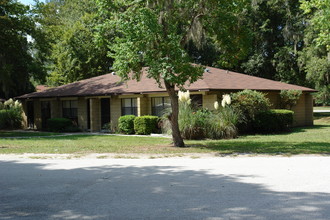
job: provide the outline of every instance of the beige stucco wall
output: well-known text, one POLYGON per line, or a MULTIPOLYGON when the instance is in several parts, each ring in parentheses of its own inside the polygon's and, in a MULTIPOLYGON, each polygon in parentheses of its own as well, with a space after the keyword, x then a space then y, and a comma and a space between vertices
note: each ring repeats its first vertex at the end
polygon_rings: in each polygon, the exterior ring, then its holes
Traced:
POLYGON ((90 117, 91 121, 90 124, 91 128, 89 129, 93 132, 95 131, 99 131, 101 130, 100 105, 100 99, 98 98, 91 98, 90 101, 90 117))
POLYGON ((148 101, 149 101, 147 97, 145 96, 141 97, 138 97, 137 100, 138 112, 138 116, 147 115, 148 115, 150 111, 148 111, 148 101))
POLYGON ((110 111, 110 119, 112 127, 112 129, 117 130, 118 126, 118 120, 121 115, 121 99, 117 96, 112 96, 110 100, 110 106, 111 104, 110 111))
POLYGON ((291 109, 295 112, 294 117, 294 126, 300 126, 313 125, 313 104, 312 95, 307 93, 303 93, 297 103, 298 104, 291 109))
POLYGON ((311 125, 315 124, 312 122, 314 121, 313 114, 313 97, 310 93, 306 93, 305 96, 305 125, 311 125))
POLYGON ((84 131, 87 130, 87 99, 83 98, 84 97, 79 97, 77 102, 78 106, 77 112, 78 110, 78 125, 80 129, 84 131))
POLYGON ((23 121, 22 122, 22 127, 23 129, 27 129, 27 101, 25 100, 21 102, 22 104, 22 110, 23 108, 22 117, 23 121))
POLYGON ((214 102, 217 101, 218 101, 218 96, 220 95, 216 94, 207 94, 203 96, 203 108, 206 108, 212 110, 214 109, 214 102))

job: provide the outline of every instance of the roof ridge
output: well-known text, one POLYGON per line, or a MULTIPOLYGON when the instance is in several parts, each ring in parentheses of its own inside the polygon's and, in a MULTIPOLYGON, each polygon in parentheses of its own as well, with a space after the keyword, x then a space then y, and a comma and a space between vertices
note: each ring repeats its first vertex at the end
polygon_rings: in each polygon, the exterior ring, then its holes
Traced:
MULTIPOLYGON (((120 81, 120 76, 109 73, 74 82, 56 87, 50 88, 44 91, 27 94, 17 97, 18 99, 33 98, 66 97, 85 96, 95 96, 115 94, 152 93, 166 92, 165 88, 159 88, 157 82, 152 78, 148 78, 144 67, 143 76, 140 81, 130 80, 124 82, 120 81)), ((316 90, 301 86, 295 85, 273 80, 222 69, 206 66, 209 71, 205 71, 202 77, 195 82, 190 84, 186 83, 185 88, 192 91, 207 90, 220 90, 224 91, 229 90, 235 91, 247 89, 269 91, 275 91, 295 89, 307 92, 315 92, 316 90)))

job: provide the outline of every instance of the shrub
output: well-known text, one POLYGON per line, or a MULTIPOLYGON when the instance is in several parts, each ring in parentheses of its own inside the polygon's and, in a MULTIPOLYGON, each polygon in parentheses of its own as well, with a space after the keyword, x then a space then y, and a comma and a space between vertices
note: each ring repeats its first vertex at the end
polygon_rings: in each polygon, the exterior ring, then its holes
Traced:
POLYGON ((3 109, 5 110, 0 110, 0 129, 16 129, 21 128, 22 124, 22 118, 21 111, 13 109, 3 109))
POLYGON ((64 128, 63 132, 79 132, 82 130, 76 125, 72 124, 72 125, 65 128, 64 128))
MULTIPOLYGON (((229 138, 233 138, 237 136, 237 130, 236 125, 238 121, 240 116, 239 111, 235 109, 230 106, 230 99, 229 95, 225 95, 223 105, 224 107, 219 109, 219 104, 217 101, 215 104, 215 111, 211 111, 207 109, 203 109, 195 110, 191 105, 190 98, 185 96, 185 93, 181 93, 180 96, 185 98, 183 100, 179 98, 179 127, 181 134, 184 139, 200 139, 209 138, 214 139, 229 138)), ((170 128, 170 124, 167 117, 163 117, 162 122, 162 131, 169 134, 170 128)))
POLYGON ((208 119, 208 124, 206 127, 207 133, 207 137, 213 139, 221 139, 225 138, 226 139, 233 138, 237 137, 238 130, 236 126, 239 120, 239 112, 237 112, 234 108, 227 106, 225 107, 217 110, 211 114, 209 118, 208 119))
POLYGON ((152 133, 153 132, 157 132, 157 126, 159 118, 156 116, 142 116, 140 117, 136 117, 134 120, 134 129, 136 134, 143 135, 148 135, 152 133))
POLYGON ((113 130, 114 130, 111 122, 107 123, 106 123, 102 126, 102 130, 106 132, 113 132, 113 130))
POLYGON ((22 114, 22 105, 18 101, 14 101, 11 99, 10 99, 1 104, 0 115, 0 129, 16 129, 21 128, 22 124, 22 119, 23 121, 22 114))
POLYGON ((266 98, 264 93, 252 90, 244 90, 239 92, 235 93, 232 94, 232 106, 236 111, 241 113, 240 116, 240 120, 238 125, 238 129, 242 132, 244 132, 248 131, 252 129, 252 122, 255 118, 255 115, 261 112, 269 110, 270 106, 270 102, 268 98, 266 98))
POLYGON ((207 123, 208 121, 207 119, 210 113, 208 110, 203 109, 197 110, 197 111, 193 109, 190 103, 191 102, 180 102, 179 105, 179 116, 178 120, 179 124, 179 128, 182 136, 185 139, 202 139, 206 137, 205 127, 207 127, 207 123))
POLYGON ((292 109, 292 107, 296 105, 302 93, 302 91, 300 90, 281 90, 280 95, 280 107, 286 109, 292 109))
POLYGON ((70 119, 64 118, 51 118, 47 120, 47 130, 53 132, 63 132, 65 131, 70 132, 74 129, 71 127, 74 127, 72 121, 70 119))
POLYGON ((124 115, 126 116, 121 116, 118 120, 118 126, 119 132, 126 134, 134 134, 134 121, 136 117, 135 115, 124 115))
POLYGON ((293 120, 293 111, 280 109, 272 109, 267 111, 261 112, 257 114, 253 123, 254 131, 262 133, 269 133, 287 131, 292 126, 293 120))

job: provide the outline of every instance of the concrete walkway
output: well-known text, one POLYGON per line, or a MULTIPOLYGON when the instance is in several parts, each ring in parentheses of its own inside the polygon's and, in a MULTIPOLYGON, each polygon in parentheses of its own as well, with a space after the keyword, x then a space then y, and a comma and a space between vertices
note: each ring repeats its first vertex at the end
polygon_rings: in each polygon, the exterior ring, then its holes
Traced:
POLYGON ((211 220, 220 219, 256 219, 260 220, 267 219, 311 219, 315 220, 330 219, 330 157, 310 156, 284 157, 220 157, 193 159, 189 158, 145 159, 75 159, 67 160, 55 159, 51 160, 23 159, 14 158, 13 156, 0 155, 0 219, 120 219, 207 219, 211 220))
POLYGON ((313 113, 330 113, 330 110, 313 110, 313 113))

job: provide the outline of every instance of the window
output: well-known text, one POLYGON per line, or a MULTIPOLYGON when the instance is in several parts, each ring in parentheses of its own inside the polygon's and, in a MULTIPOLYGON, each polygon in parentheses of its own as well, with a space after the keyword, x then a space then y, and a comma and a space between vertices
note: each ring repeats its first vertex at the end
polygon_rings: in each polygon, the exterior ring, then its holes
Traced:
POLYGON ((65 100, 67 101, 62 101, 62 116, 65 118, 71 119, 76 125, 78 122, 77 107, 78 105, 76 100, 65 100))
POLYGON ((165 109, 170 108, 171 106, 169 97, 154 97, 156 98, 152 98, 152 115, 159 116, 159 117, 163 115, 165 113, 165 109))
POLYGON ((137 117, 137 99, 135 98, 124 98, 126 99, 122 99, 122 115, 136 115, 137 117))
POLYGON ((197 94, 195 95, 190 95, 191 101, 193 108, 197 109, 202 107, 203 105, 203 99, 201 94, 197 94))

